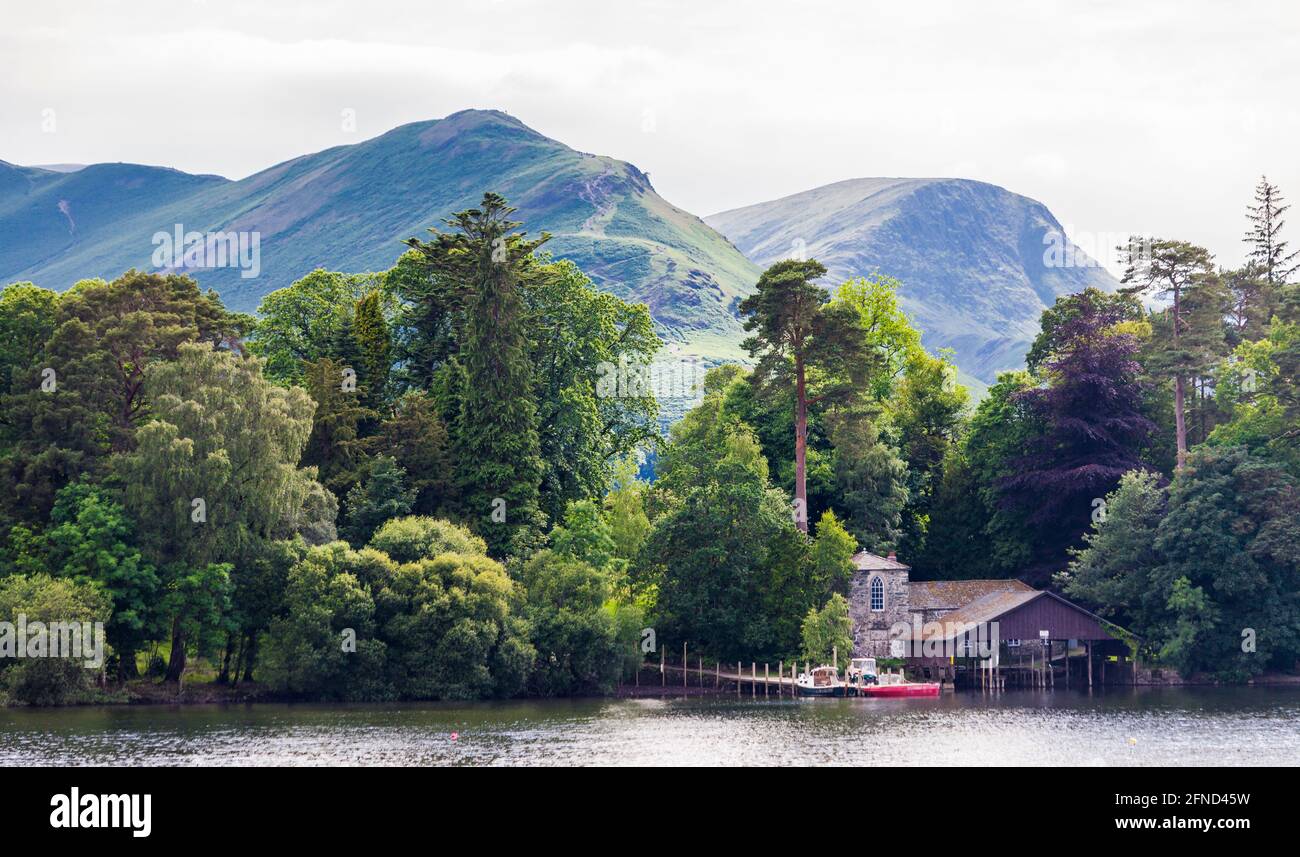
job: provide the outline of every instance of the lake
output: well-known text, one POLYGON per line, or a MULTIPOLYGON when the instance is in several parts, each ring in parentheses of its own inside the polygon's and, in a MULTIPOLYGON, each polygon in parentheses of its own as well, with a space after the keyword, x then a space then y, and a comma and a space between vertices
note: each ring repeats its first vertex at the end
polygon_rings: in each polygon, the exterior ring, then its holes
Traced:
POLYGON ((1111 688, 1103 691, 1013 691, 995 695, 961 692, 935 699, 755 700, 726 697, 359 705, 117 706, 51 709, 0 709, 0 764, 9 765, 886 765, 1300 765, 1300 688, 1111 688))

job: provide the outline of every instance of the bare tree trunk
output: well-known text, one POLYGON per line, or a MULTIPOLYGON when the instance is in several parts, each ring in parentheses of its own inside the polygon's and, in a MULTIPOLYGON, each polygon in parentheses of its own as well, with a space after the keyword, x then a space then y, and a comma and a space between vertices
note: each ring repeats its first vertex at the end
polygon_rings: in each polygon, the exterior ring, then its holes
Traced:
POLYGON ((173 622, 171 649, 165 681, 179 683, 186 665, 186 657, 184 633, 179 615, 173 622))
POLYGON ((796 422, 795 455, 795 501, 796 525, 804 534, 808 532, 808 514, 806 480, 807 408, 807 395, 804 363, 801 358, 796 358, 796 422))
MULTIPOLYGON (((1176 469, 1181 471, 1185 467, 1187 456, 1187 437, 1185 413, 1185 380, 1180 373, 1175 375, 1174 381, 1175 391, 1175 418, 1177 458, 1176 469)), ((1180 326, 1182 322, 1181 311, 1181 289, 1175 286, 1173 293, 1172 338, 1177 351, 1180 336, 1180 326)))
POLYGON ((1187 456, 1187 433, 1185 415, 1185 383, 1182 376, 1175 376, 1175 417, 1177 460, 1177 469, 1181 470, 1185 467, 1187 456))
POLYGON ((245 652, 245 658, 242 681, 250 682, 254 681, 253 671, 257 652, 257 639, 256 634, 247 634, 244 648, 245 652))
POLYGON ((227 638, 223 654, 221 669, 216 680, 217 684, 230 684, 231 667, 235 654, 235 642, 236 634, 232 632, 227 634, 227 638))

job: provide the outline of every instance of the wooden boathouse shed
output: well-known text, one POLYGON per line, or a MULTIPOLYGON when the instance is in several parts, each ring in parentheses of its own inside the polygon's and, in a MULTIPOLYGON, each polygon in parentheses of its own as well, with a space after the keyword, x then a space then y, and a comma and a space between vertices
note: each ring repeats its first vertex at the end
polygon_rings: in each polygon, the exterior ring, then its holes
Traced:
POLYGON ((1058 680, 1068 688, 1072 680, 1082 686, 1106 683, 1130 683, 1134 674, 1128 644, 1108 631, 1107 627, 1128 633, 1051 591, 1022 586, 988 593, 926 624, 914 618, 910 630, 890 646, 901 651, 909 670, 924 678, 949 680, 957 684, 1000 689, 1008 686, 1055 687, 1058 680))

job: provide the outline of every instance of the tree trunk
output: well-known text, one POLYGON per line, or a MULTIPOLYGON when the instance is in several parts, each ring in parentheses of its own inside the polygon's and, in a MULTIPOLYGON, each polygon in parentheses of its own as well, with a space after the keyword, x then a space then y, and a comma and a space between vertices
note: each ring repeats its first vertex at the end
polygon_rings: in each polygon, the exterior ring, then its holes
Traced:
POLYGON ((242 681, 250 682, 254 681, 253 671, 257 652, 257 639, 255 634, 250 634, 246 636, 244 670, 243 672, 242 681))
MULTIPOLYGON (((1177 460, 1176 469, 1180 471, 1184 468, 1187 456, 1187 441, 1185 411, 1185 380, 1179 372, 1175 377, 1175 417, 1177 460)), ((1181 289, 1174 285, 1173 298, 1172 337, 1176 352, 1180 339, 1180 326, 1182 322, 1181 309, 1181 289)))
POLYGON ((1176 468, 1181 471, 1185 466, 1187 455, 1187 435, 1185 415, 1185 383, 1182 376, 1175 376, 1175 416, 1177 461, 1176 468))
POLYGON ((224 685, 230 683, 231 666, 235 653, 235 639, 236 637, 234 633, 228 633, 223 655, 221 670, 216 680, 217 683, 224 685))
POLYGON ((796 525, 805 535, 808 531, 808 516, 806 478, 807 408, 807 395, 804 363, 801 358, 796 358, 796 419, 795 458, 795 503, 796 525))
POLYGON ((137 668, 135 655, 134 651, 119 652, 118 678, 121 682, 138 677, 139 673, 137 668))
POLYGON ((186 665, 185 640, 180 618, 179 616, 173 621, 171 650, 168 663, 168 667, 165 677, 165 682, 179 683, 186 665))

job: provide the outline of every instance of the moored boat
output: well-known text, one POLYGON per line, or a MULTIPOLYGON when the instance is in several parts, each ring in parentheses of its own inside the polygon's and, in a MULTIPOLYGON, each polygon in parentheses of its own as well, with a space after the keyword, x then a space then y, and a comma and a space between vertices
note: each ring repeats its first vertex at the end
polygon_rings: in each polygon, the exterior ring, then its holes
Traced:
POLYGON ((843 697, 849 695, 850 690, 857 691, 840 680, 837 669, 832 666, 820 666, 799 674, 796 680, 797 693, 801 696, 824 697, 843 697))
POLYGON ((863 696, 891 698, 906 697, 921 697, 938 696, 940 692, 940 684, 936 682, 927 682, 915 683, 906 681, 902 674, 890 674, 878 676, 876 684, 864 685, 858 688, 858 694, 863 696))

